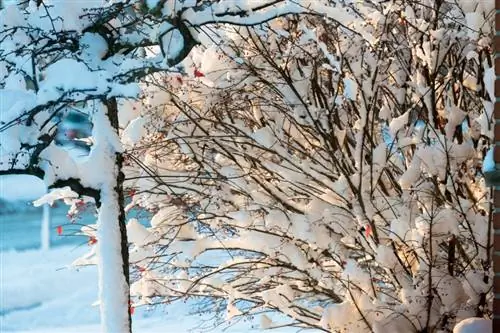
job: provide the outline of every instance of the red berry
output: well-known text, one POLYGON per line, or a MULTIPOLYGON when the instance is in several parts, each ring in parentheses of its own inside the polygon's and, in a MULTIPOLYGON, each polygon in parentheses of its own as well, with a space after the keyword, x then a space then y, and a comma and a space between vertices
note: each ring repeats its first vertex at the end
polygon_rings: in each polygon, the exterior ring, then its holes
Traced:
POLYGON ((130 315, 133 315, 135 311, 135 309, 131 301, 129 299, 129 309, 130 315))
POLYGON ((373 232, 372 228, 370 224, 367 224, 365 227, 365 236, 366 238, 370 237, 373 233, 373 232))
POLYGON ((197 77, 203 77, 205 76, 202 72, 197 69, 195 69, 194 72, 194 76, 197 77))

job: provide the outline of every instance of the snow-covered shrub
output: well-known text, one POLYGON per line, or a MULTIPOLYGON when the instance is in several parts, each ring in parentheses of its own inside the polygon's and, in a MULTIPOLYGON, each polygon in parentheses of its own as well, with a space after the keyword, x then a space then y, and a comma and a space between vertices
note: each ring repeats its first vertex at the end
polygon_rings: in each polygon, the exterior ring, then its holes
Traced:
MULTIPOLYGON (((492 250, 490 191, 485 185, 481 169, 482 161, 492 139, 493 83, 494 77, 492 45, 494 8, 493 1, 337 1, 317 1, 299 1, 311 14, 283 18, 253 29, 213 25, 199 33, 200 44, 183 63, 183 72, 151 80, 147 117, 133 123, 127 140, 134 148, 130 153, 129 185, 135 194, 131 203, 156 212, 148 229, 130 221, 129 234, 134 236, 131 263, 138 269, 131 293, 139 304, 150 304, 190 297, 206 299, 205 308, 224 312, 225 319, 273 310, 290 317, 290 324, 334 332, 451 332, 456 322, 472 316, 487 317, 491 315, 492 250)), ((273 327, 275 323, 267 316, 262 318, 263 327, 273 327)))

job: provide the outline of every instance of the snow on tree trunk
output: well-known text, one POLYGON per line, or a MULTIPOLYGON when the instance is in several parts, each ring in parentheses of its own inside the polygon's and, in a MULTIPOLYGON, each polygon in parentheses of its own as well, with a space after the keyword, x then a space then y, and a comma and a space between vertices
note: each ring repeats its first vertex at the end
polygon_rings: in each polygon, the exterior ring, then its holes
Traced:
POLYGON ((118 194, 115 189, 116 181, 106 185, 101 189, 101 207, 99 208, 98 223, 98 272, 100 309, 102 328, 102 332, 130 332, 129 296, 128 275, 125 274, 122 253, 122 247, 120 227, 119 223, 120 211, 118 200, 118 194))
POLYGON ((123 203, 123 187, 122 158, 116 139, 116 131, 118 124, 116 99, 111 99, 106 102, 107 110, 107 119, 102 111, 94 116, 95 131, 99 135, 96 149, 100 150, 96 162, 98 166, 93 172, 107 174, 100 190, 101 197, 98 218, 97 248, 98 258, 98 279, 102 332, 131 332, 131 322, 129 306, 129 286, 128 249, 125 225, 125 217, 123 203))

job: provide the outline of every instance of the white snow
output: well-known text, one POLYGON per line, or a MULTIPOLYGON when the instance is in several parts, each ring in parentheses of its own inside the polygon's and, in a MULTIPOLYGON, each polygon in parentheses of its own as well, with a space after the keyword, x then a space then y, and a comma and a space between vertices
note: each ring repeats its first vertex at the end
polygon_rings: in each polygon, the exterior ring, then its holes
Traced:
MULTIPOLYGON (((72 260, 88 251, 88 245, 77 247, 65 246, 53 248, 47 251, 32 250, 21 252, 12 251, 0 252, 0 332, 61 333, 87 333, 100 331, 98 307, 92 305, 97 299, 97 271, 95 266, 85 267, 78 270, 69 267, 72 260)), ((139 333, 160 333, 165 332, 186 333, 194 329, 204 318, 197 315, 189 315, 195 303, 178 302, 171 306, 145 307, 136 307, 133 317, 133 331, 139 333)), ((229 328, 226 324, 214 329, 213 333, 237 333, 258 332, 258 317, 252 321, 240 322, 229 328)), ((298 329, 280 329, 272 332, 296 332, 298 329)), ((273 316, 268 316, 269 321, 273 320, 273 316)))
POLYGON ((47 203, 51 205, 56 201, 62 199, 73 199, 78 198, 78 194, 76 192, 72 191, 70 187, 65 187, 63 188, 59 188, 52 190, 48 193, 44 195, 39 199, 33 202, 33 205, 36 207, 42 206, 42 205, 47 203))
POLYGON ((0 276, 0 332, 19 331, 26 331, 45 327, 75 325, 81 325, 100 322, 98 309, 90 306, 97 299, 96 276, 95 268, 84 269, 80 271, 72 270, 67 267, 74 257, 86 250, 86 246, 76 249, 69 247, 61 247, 47 251, 0 252, 1 265, 0 276))
POLYGON ((95 73, 90 71, 88 67, 84 63, 71 59, 62 59, 48 66, 45 72, 45 79, 40 84, 40 91, 38 94, 38 103, 41 104, 45 103, 51 100, 56 100, 61 95, 61 91, 85 90, 91 93, 104 90, 106 86, 106 79, 109 79, 108 75, 103 71, 95 73), (67 75, 67 70, 71 67, 72 75, 67 75))
POLYGON ((127 225, 127 229, 128 241, 138 246, 143 246, 152 241, 152 235, 143 225, 139 223, 137 219, 130 219, 127 225))
POLYGON ((82 50, 82 53, 85 59, 91 61, 92 61, 94 56, 100 59, 105 56, 105 55, 108 50, 108 46, 105 39, 97 33, 91 33, 87 32, 81 37, 79 42, 82 50))
POLYGON ((129 145, 133 145, 137 143, 143 136, 145 132, 145 128, 146 120, 144 117, 138 117, 130 121, 131 122, 127 126, 122 133, 122 143, 129 145))
POLYGON ((486 319, 482 318, 468 318, 463 320, 454 327, 453 333, 492 333, 492 324, 491 320, 486 319))
POLYGON ((127 332, 129 323, 127 310, 128 308, 128 289, 123 272, 120 242, 121 238, 118 223, 119 210, 117 204, 117 195, 112 186, 101 189, 101 202, 102 206, 99 210, 98 221, 97 243, 98 249, 98 270, 99 294, 103 332, 127 332))
POLYGON ((490 101, 495 101, 495 97, 494 84, 496 76, 495 75, 495 70, 493 67, 485 70, 484 75, 484 80, 486 91, 487 91, 490 98, 490 101))
POLYGON ((184 40, 181 33, 178 29, 172 29, 164 34, 161 39, 162 45, 162 49, 167 59, 173 59, 179 55, 182 50, 184 46, 184 40))
POLYGON ((466 18, 467 26, 468 27, 467 32, 470 38, 472 39, 476 39, 478 38, 480 29, 484 22, 484 19, 481 13, 477 12, 469 12, 471 13, 466 13, 465 18, 466 18))
POLYGON ((409 111, 406 112, 400 116, 391 120, 389 127, 389 129, 392 135, 395 135, 399 130, 403 128, 408 121, 409 113, 409 111))
POLYGON ((344 85, 344 96, 348 99, 355 102, 358 91, 358 84, 354 80, 347 78, 346 77, 343 81, 344 85))

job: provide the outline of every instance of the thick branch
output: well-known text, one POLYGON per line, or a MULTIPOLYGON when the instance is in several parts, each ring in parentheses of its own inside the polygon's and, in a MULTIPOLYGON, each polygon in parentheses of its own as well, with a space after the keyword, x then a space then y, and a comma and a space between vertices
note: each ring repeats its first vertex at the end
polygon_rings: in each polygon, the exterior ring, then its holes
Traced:
POLYGON ((94 198, 97 207, 99 208, 101 204, 100 199, 100 191, 93 188, 83 186, 78 179, 72 178, 64 180, 58 180, 48 187, 51 189, 54 188, 58 188, 68 186, 76 193, 94 198))

